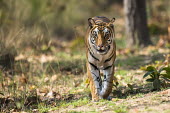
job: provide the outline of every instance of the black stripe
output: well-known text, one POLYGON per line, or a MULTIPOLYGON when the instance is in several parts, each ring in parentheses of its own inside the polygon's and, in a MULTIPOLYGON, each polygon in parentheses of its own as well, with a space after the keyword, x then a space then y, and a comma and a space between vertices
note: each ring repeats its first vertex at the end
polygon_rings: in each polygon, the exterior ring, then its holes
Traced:
POLYGON ((90 55, 96 60, 99 61, 99 59, 98 59, 89 51, 90 55))
POLYGON ((105 81, 109 83, 113 83, 112 82, 105 80, 102 81, 104 82, 105 81))
POLYGON ((95 73, 91 72, 91 73, 97 77, 95 73))
POLYGON ((96 74, 92 72, 91 72, 95 77, 96 75, 96 79, 97 78, 96 74))
POLYGON ((95 76, 97 77, 93 80, 99 82, 99 84, 102 82, 100 76, 97 76, 95 73, 91 72, 94 76, 95 76))
POLYGON ((109 61, 113 58, 114 54, 110 57, 111 58, 106 59, 104 63, 108 62, 109 61))
POLYGON ((90 54, 95 60, 99 61, 100 60, 96 58, 93 54, 92 52, 91 54, 90 48, 91 50, 90 44, 88 50, 90 54))
POLYGON ((88 46, 87 47, 89 52, 91 49, 89 42, 88 43, 88 46))
MULTIPOLYGON (((104 76, 104 80, 106 80, 107 79, 105 74, 104 76)), ((112 74, 108 74, 107 76, 114 75, 112 74)))
POLYGON ((101 80, 101 79, 98 75, 98 77, 93 73, 96 77, 97 78, 93 81, 97 81, 100 82, 101 80))
POLYGON ((98 70, 97 66, 90 62, 88 63, 96 69, 94 70, 98 70))
MULTIPOLYGON (((108 52, 110 49, 110 45, 108 45, 108 52)), ((114 51, 113 50, 113 52, 114 52, 114 51)))
POLYGON ((96 79, 94 81, 100 82, 96 79))
POLYGON ((114 64, 113 62, 113 64, 103 69, 105 70, 111 68, 114 64))
POLYGON ((98 76, 96 79, 99 81, 102 79, 98 76))

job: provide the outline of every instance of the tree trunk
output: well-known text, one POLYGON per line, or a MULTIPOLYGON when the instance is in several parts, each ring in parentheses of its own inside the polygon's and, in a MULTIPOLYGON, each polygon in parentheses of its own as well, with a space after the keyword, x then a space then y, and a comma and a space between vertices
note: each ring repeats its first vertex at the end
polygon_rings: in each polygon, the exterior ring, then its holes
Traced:
POLYGON ((134 0, 124 0, 124 6, 125 18, 126 24, 125 22, 126 26, 125 24, 126 33, 127 41, 127 45, 128 47, 134 44, 136 44, 135 33, 135 23, 133 22, 135 22, 134 18, 135 20, 135 15, 136 7, 134 3, 134 0))
POLYGON ((139 42, 139 46, 147 46, 151 44, 152 44, 149 36, 149 31, 147 25, 147 21, 146 6, 146 0, 136 0, 136 7, 137 5, 136 10, 137 10, 136 13, 137 11, 136 16, 136 20, 135 24, 136 22, 137 34, 139 42))
POLYGON ((125 16, 126 26, 125 24, 126 28, 126 35, 128 40, 127 41, 127 46, 133 46, 138 44, 140 46, 146 46, 150 44, 152 44, 150 39, 148 30, 147 26, 147 22, 146 7, 146 1, 144 0, 124 0, 124 6, 125 16))

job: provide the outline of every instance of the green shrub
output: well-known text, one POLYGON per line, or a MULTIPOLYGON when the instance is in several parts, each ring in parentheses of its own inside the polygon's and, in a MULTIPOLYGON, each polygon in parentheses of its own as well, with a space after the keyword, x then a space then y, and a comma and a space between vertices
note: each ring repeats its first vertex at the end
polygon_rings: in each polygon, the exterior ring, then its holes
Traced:
POLYGON ((149 65, 145 67, 140 68, 145 71, 146 71, 146 72, 143 77, 144 78, 148 77, 148 76, 150 77, 145 80, 148 82, 152 82, 153 88, 153 90, 160 90, 161 87, 166 87, 167 85, 166 81, 167 82, 170 82, 170 65, 160 65, 163 63, 158 63, 150 65, 149 65))

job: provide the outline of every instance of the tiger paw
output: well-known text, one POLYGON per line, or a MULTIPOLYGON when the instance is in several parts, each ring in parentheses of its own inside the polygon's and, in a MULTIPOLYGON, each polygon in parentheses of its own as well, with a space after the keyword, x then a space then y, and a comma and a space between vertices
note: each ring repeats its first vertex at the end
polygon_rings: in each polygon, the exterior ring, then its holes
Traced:
POLYGON ((98 102, 100 99, 100 97, 96 95, 92 97, 92 101, 94 102, 98 102))
POLYGON ((100 100, 98 99, 92 99, 92 102, 98 102, 100 100))

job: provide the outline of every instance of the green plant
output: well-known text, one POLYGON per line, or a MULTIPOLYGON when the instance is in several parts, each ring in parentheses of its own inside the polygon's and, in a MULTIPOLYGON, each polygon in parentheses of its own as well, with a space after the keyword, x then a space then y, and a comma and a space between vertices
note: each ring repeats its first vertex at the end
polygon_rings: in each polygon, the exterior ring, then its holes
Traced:
POLYGON ((164 87, 162 86, 166 86, 165 84, 167 83, 164 81, 170 82, 170 65, 168 66, 164 66, 160 68, 159 69, 158 65, 150 65, 144 68, 141 69, 147 71, 144 75, 143 78, 150 76, 151 77, 145 80, 148 82, 152 82, 153 88, 153 90, 160 90, 161 86, 164 87))

